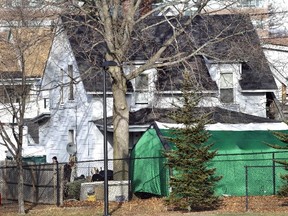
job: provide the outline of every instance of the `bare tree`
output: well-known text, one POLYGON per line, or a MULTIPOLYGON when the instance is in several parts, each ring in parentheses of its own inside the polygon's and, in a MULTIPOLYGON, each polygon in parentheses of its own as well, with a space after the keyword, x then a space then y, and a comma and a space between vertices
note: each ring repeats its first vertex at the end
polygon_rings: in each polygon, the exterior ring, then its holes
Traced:
MULTIPOLYGON (((209 1, 208 0, 198 1, 193 7, 195 11, 184 23, 177 22, 177 19, 169 20, 158 20, 156 19, 149 24, 145 23, 145 18, 153 17, 155 13, 160 13, 167 5, 176 7, 179 2, 173 3, 169 2, 164 5, 160 5, 156 8, 152 10, 152 1, 131 0, 119 1, 82 1, 85 3, 81 7, 74 5, 78 10, 78 14, 85 17, 85 20, 80 21, 80 24, 86 26, 90 33, 89 40, 93 42, 93 47, 86 48, 86 54, 98 49, 100 43, 104 42, 105 50, 102 56, 104 61, 114 61, 118 66, 110 66, 107 71, 112 81, 113 103, 113 124, 114 128, 113 141, 113 145, 114 159, 119 159, 128 158, 129 128, 129 107, 126 100, 127 84, 145 71, 149 69, 175 64, 180 62, 186 58, 189 58, 187 54, 171 51, 177 48, 177 38, 185 32, 185 26, 189 25, 194 16, 200 13, 209 1), (145 50, 145 62, 140 67, 136 67, 128 73, 125 70, 125 63, 131 62, 131 59, 136 56, 140 49, 145 49, 143 44, 140 41, 141 48, 135 44, 135 37, 148 44, 150 33, 154 34, 152 29, 154 25, 161 25, 161 22, 169 23, 169 28, 173 29, 173 34, 167 38, 163 38, 164 41, 159 48, 159 44, 152 50, 145 50), (94 35, 93 40, 90 36, 94 35)), ((115 175, 114 179, 127 179, 128 171, 128 166, 126 161, 116 160, 113 167, 115 175)), ((102 65, 99 60, 96 66, 102 65)), ((194 54, 189 53, 190 56, 194 54)))
POLYGON ((30 118, 36 113, 35 106, 36 92, 38 91, 37 84, 41 79, 52 41, 53 30, 48 25, 51 13, 47 13, 42 6, 34 8, 29 7, 28 1, 5 1, 1 1, 2 7, 0 12, 1 16, 1 28, 0 39, 1 49, 0 54, 1 58, 0 67, 0 112, 1 116, 0 129, 1 144, 7 148, 9 153, 16 162, 18 173, 18 201, 20 214, 25 214, 24 201, 24 191, 23 160, 23 145, 27 131, 25 129, 25 119, 30 118))
MULTIPOLYGON (((216 13, 216 10, 209 9, 216 1, 205 0, 185 1, 160 1, 160 4, 151 4, 155 1, 145 0, 118 0, 114 1, 106 0, 84 0, 81 5, 71 2, 74 7, 73 14, 65 17, 65 23, 70 22, 71 25, 82 25, 82 31, 86 32, 78 39, 83 46, 79 48, 83 58, 90 62, 96 70, 105 61, 112 61, 116 63, 116 66, 108 66, 107 72, 112 81, 113 105, 113 124, 114 132, 113 136, 114 164, 115 179, 127 179, 128 169, 127 163, 116 159, 128 158, 129 128, 129 106, 126 100, 126 94, 128 90, 130 82, 146 71, 157 68, 170 67, 174 65, 180 65, 185 61, 189 61, 198 55, 202 55, 208 58, 219 59, 224 56, 219 56, 220 42, 225 41, 232 41, 224 47, 226 57, 225 60, 235 59, 235 53, 242 53, 243 61, 247 61, 247 51, 236 46, 232 46, 237 42, 229 39, 254 31, 253 26, 242 26, 237 19, 237 25, 242 27, 235 31, 231 30, 232 25, 228 24, 223 27, 221 22, 215 32, 209 32, 209 22, 201 22, 200 18, 203 14, 216 13), (197 38, 191 32, 198 31, 204 34, 197 38), (136 60, 140 60, 143 62, 136 67, 131 67, 136 60), (198 20, 203 27, 202 29, 192 21, 198 20), (176 11, 173 17, 169 16, 172 10, 176 11), (87 38, 82 38, 84 34, 87 38)), ((225 9, 235 4, 235 1, 223 1, 227 4, 222 4, 225 9)), ((260 52, 258 47, 251 52, 260 52)), ((233 18, 228 20, 233 23, 233 18)), ((219 4, 217 10, 220 11, 219 4)), ((268 66, 263 63, 263 67, 268 66)), ((193 64, 193 60, 189 63, 193 64)))

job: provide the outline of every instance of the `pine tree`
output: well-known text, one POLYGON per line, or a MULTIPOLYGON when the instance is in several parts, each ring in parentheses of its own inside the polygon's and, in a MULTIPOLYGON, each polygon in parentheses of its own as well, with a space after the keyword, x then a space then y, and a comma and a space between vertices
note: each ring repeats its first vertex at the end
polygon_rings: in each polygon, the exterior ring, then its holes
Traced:
MULTIPOLYGON (((288 135, 287 133, 279 132, 273 132, 273 133, 276 137, 277 138, 286 144, 285 146, 276 145, 270 144, 268 144, 269 146, 274 148, 277 149, 288 150, 288 135)), ((288 174, 283 174, 279 177, 281 178, 283 183, 281 187, 279 188, 278 193, 279 196, 288 197, 288 174)), ((286 160, 276 160, 276 162, 284 166, 285 170, 287 170, 288 172, 288 161, 286 160)))
POLYGON ((183 96, 181 97, 182 105, 176 106, 176 110, 169 116, 178 124, 184 125, 180 128, 172 128, 171 137, 167 137, 168 140, 175 144, 176 148, 168 151, 165 154, 168 160, 167 164, 172 172, 170 183, 171 191, 169 196, 167 199, 167 204, 175 208, 186 209, 194 211, 216 209, 221 203, 221 199, 214 194, 215 184, 222 178, 219 176, 215 176, 215 168, 209 167, 209 163, 214 158, 217 153, 216 151, 211 151, 212 144, 208 144, 206 143, 209 138, 209 132, 205 130, 205 126, 208 122, 208 114, 202 114, 195 116, 195 108, 199 101, 199 97, 196 92, 191 91, 192 82, 188 72, 184 72, 184 79, 182 89, 183 96))

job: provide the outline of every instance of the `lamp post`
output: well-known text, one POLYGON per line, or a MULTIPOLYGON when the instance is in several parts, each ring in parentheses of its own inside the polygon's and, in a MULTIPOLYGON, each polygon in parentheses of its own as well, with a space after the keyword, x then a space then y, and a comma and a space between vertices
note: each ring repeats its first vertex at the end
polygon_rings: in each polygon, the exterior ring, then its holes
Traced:
POLYGON ((117 66, 117 63, 113 61, 104 61, 102 64, 103 69, 104 67, 103 80, 103 120, 104 140, 104 144, 103 142, 104 148, 104 216, 109 216, 109 208, 108 189, 108 157, 107 138, 107 108, 106 89, 106 70, 108 70, 110 66, 117 66))

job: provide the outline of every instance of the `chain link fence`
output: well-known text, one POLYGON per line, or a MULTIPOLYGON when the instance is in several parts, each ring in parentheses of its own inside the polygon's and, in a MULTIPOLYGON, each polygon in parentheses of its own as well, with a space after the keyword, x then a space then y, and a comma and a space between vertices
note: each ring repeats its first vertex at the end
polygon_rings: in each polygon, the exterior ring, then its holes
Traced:
MULTIPOLYGON (((242 197, 241 204, 245 210, 250 210, 255 196, 260 196, 275 195, 280 187, 283 183, 279 175, 287 173, 283 166, 279 166, 275 161, 285 159, 284 154, 278 156, 272 153, 267 154, 251 154, 245 159, 239 157, 242 155, 218 155, 212 165, 217 167, 217 175, 224 176, 218 186, 218 195, 223 196, 237 196, 242 197), (224 194, 228 191, 234 191, 238 194, 224 194)), ((90 161, 78 161, 73 168, 67 167, 68 163, 50 164, 45 164, 25 163, 24 167, 24 200, 28 202, 37 203, 43 203, 61 205, 67 197, 65 193, 65 186, 70 182, 81 179, 85 182, 95 181, 92 178, 98 171, 103 177, 104 167, 104 160, 92 160, 90 161)), ((140 158, 124 159, 129 163, 129 167, 134 166, 132 170, 138 169, 139 175, 139 179, 143 179, 151 174, 151 180, 147 181, 142 184, 146 187, 151 181, 154 187, 157 183, 161 188, 165 179, 169 182, 169 171, 166 179, 167 169, 162 168, 166 164, 161 160, 164 158, 154 157, 146 158, 140 158), (157 162, 159 164, 157 176, 153 176, 151 171, 147 170, 152 163, 154 167, 157 162), (135 167, 136 161, 140 161, 144 168, 135 167), (159 175, 159 181, 157 181, 159 175)), ((0 191, 2 198, 2 203, 17 200, 17 180, 18 173, 15 161, 2 161, 0 164, 0 191)), ((129 196, 132 192, 138 182, 129 179, 129 196)), ((113 171, 113 159, 108 159, 108 170, 113 171)), ((101 178, 96 181, 102 181, 105 179, 101 178)))
MULTIPOLYGON (((70 198, 74 199, 79 197, 76 195, 69 196, 69 191, 67 191, 67 184, 78 181, 79 179, 77 186, 71 186, 72 190, 79 190, 79 194, 81 182, 102 181, 104 180, 104 160, 94 160, 90 161, 78 161, 72 166, 68 163, 59 163, 51 164, 43 163, 23 162, 24 196, 24 202, 49 204, 62 205, 64 200, 70 198), (101 179, 93 180, 92 176, 97 173, 101 175, 101 179)), ((12 202, 18 200, 18 178, 19 172, 15 161, 11 160, 6 160, 4 161, 0 161, 0 189, 1 203, 3 204, 12 202)), ((112 169, 113 165, 113 161, 109 159, 108 166, 108 176, 109 180, 113 179, 113 173, 112 169)))
POLYGON ((263 200, 265 200, 264 196, 273 195, 277 195, 279 189, 283 184, 283 180, 282 182, 281 175, 287 174, 287 171, 284 166, 277 165, 274 161, 272 166, 245 166, 245 207, 246 211, 251 210, 251 206, 263 209, 265 208, 269 208, 269 202, 260 202, 256 205, 251 203, 255 202, 255 194, 259 194, 264 197, 263 200))

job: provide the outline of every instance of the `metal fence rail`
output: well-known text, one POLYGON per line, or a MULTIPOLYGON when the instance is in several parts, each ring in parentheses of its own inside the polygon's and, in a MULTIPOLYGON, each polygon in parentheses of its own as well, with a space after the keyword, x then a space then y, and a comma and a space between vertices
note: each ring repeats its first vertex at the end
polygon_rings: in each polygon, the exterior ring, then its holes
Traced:
MULTIPOLYGON (((24 200, 33 203, 62 204, 65 198, 64 193, 65 184, 72 179, 76 179, 83 175, 86 181, 91 181, 96 169, 100 170, 103 169, 104 164, 104 160, 91 160, 89 161, 78 161, 75 165, 75 171, 73 178, 68 177, 64 167, 65 167, 65 163, 58 164, 58 168, 55 164, 45 164, 25 163, 24 167, 24 200)), ((237 187, 241 183, 244 189, 241 188, 241 195, 243 198, 243 207, 248 211, 250 206, 249 203, 255 194, 268 195, 276 194, 278 189, 281 185, 281 179, 279 173, 285 174, 283 167, 276 164, 275 160, 283 159, 283 155, 276 156, 271 152, 268 157, 253 159, 253 155, 260 155, 255 153, 250 154, 252 159, 248 158, 245 159, 246 162, 257 161, 255 162, 267 161, 268 166, 252 166, 250 165, 242 166, 241 171, 236 172, 234 177, 230 178, 238 181, 238 177, 241 176, 241 182, 237 182, 237 187)), ((0 161, 0 192, 2 196, 2 202, 17 200, 17 177, 18 173, 15 161, 0 161)), ((229 165, 232 163, 238 163, 241 159, 235 156, 229 158, 228 162, 225 155, 218 155, 215 160, 215 164, 219 163, 229 165)), ((140 158, 126 159, 124 160, 129 161, 129 168, 134 160, 151 160, 155 159, 155 164, 159 159, 159 157, 138 157, 140 158)), ((108 159, 108 168, 113 170, 113 159, 108 159)), ((130 190, 132 188, 130 184, 128 184, 130 190)), ((238 156, 242 154, 234 154, 238 156)), ((223 171, 227 168, 223 167, 223 171)), ((131 183, 130 178, 128 183, 131 183)))

